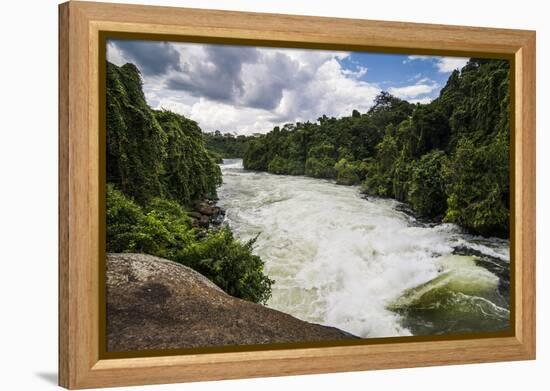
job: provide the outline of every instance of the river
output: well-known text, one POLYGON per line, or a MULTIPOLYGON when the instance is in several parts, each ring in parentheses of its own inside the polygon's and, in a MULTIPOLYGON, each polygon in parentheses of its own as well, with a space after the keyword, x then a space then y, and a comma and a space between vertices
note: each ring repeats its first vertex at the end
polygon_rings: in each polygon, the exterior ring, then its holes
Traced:
POLYGON ((226 159, 222 165, 223 183, 219 190, 219 205, 226 209, 226 221, 239 240, 248 240, 258 235, 253 251, 265 261, 265 271, 275 282, 272 288, 272 296, 267 305, 303 320, 336 327, 364 338, 413 335, 422 335, 503 330, 509 327, 509 241, 496 238, 486 238, 465 234, 455 225, 421 223, 402 210, 403 205, 393 200, 374 198, 365 199, 357 187, 340 186, 330 181, 298 176, 282 176, 244 170, 240 159, 226 159))

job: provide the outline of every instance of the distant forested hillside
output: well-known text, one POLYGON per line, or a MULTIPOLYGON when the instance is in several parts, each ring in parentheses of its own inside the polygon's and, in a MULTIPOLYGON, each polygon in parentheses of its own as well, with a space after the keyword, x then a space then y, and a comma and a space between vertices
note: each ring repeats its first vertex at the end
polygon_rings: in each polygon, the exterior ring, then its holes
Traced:
POLYGON ((243 162, 245 168, 279 174, 304 175, 321 178, 332 178, 342 185, 360 184, 367 194, 392 198, 409 203, 416 214, 455 223, 478 234, 504 236, 508 235, 509 207, 509 61, 473 59, 460 71, 453 71, 439 97, 429 104, 412 104, 382 92, 366 114, 354 110, 351 116, 340 118, 320 117, 317 123, 297 123, 275 128, 267 134, 250 139, 245 152, 243 162))
POLYGON ((252 253, 253 242, 241 243, 234 238, 229 228, 208 230, 193 226, 190 216, 206 200, 216 198, 216 188, 221 184, 222 178, 220 169, 204 144, 202 132, 197 123, 173 112, 152 110, 147 104, 143 92, 140 72, 134 64, 126 64, 121 67, 107 63, 107 251, 151 254, 179 262, 198 271, 231 295, 255 302, 264 302, 270 297, 272 281, 263 273, 263 261, 252 253))
POLYGON ((217 130, 212 133, 203 133, 205 144, 208 151, 216 157, 218 162, 219 161, 224 158, 243 158, 247 142, 250 138, 249 136, 239 135, 237 136, 230 133, 223 134, 217 130))

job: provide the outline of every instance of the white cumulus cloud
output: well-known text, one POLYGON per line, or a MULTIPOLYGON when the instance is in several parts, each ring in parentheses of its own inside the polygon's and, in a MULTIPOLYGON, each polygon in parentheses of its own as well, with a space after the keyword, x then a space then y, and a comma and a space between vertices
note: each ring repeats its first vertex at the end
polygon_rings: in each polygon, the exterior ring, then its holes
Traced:
POLYGON ((405 64, 409 62, 418 60, 423 61, 428 61, 433 62, 438 71, 442 73, 450 73, 456 69, 460 70, 468 62, 469 58, 455 57, 442 57, 434 56, 414 55, 410 55, 402 62, 405 64))
POLYGON ((436 64, 439 71, 443 73, 451 72, 456 69, 460 70, 464 66, 465 66, 469 59, 468 58, 450 57, 441 57, 436 64))
POLYGON ((419 96, 425 95, 429 95, 439 90, 439 85, 436 83, 428 79, 421 79, 415 84, 406 86, 398 87, 390 87, 388 90, 389 93, 399 98, 412 101, 416 99, 415 103, 421 101, 417 99, 424 99, 425 102, 427 97, 421 98, 419 96))
MULTIPOLYGON (((368 74, 368 64, 355 63, 352 69, 343 65, 342 61, 350 56, 350 52, 297 49, 288 49, 182 43, 172 43, 137 41, 127 42, 113 41, 108 44, 107 59, 117 65, 122 65, 127 62, 134 62, 142 72, 144 92, 148 103, 154 108, 171 110, 197 121, 204 132, 217 130, 241 134, 264 133, 275 127, 291 122, 315 121, 322 115, 339 117, 351 114, 354 109, 365 112, 372 106, 374 97, 382 90, 377 84, 364 81, 363 77, 368 74)), ((390 87, 388 91, 398 97, 416 102, 426 102, 439 87, 435 82, 419 76, 412 86, 390 87)), ((455 65, 441 58, 442 70, 455 65)), ((417 56, 410 56, 408 61, 424 60, 417 56)))

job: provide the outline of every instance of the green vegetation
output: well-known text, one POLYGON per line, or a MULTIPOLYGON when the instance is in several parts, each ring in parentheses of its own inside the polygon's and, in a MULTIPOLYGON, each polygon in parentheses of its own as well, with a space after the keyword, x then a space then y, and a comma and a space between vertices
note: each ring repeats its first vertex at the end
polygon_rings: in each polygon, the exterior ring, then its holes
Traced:
POLYGON ((228 293, 234 296, 254 302, 264 303, 270 298, 272 281, 263 272, 263 261, 252 253, 253 240, 243 244, 234 239, 230 230, 226 228, 211 232, 202 239, 197 239, 197 231, 191 228, 191 222, 184 209, 177 202, 156 198, 144 207, 140 206, 111 185, 107 186, 107 236, 108 252, 130 252, 145 253, 176 261, 196 270, 211 280, 228 293))
POLYGON ((253 245, 256 239, 251 240, 243 244, 235 241, 229 228, 223 228, 218 231, 209 235, 205 240, 196 241, 187 247, 180 253, 176 255, 176 260, 195 269, 210 279, 225 291, 231 295, 255 302, 264 303, 271 297, 271 286, 274 281, 263 275, 263 263, 261 258, 251 253, 253 245))
POLYGON ((217 130, 212 133, 203 133, 203 136, 206 147, 210 154, 216 156, 217 161, 221 163, 221 159, 226 158, 243 158, 246 147, 246 144, 250 137, 242 135, 236 136, 230 133, 223 134, 217 130))
POLYGON ((435 150, 424 155, 416 162, 412 165, 408 193, 408 200, 414 210, 423 215, 428 216, 441 216, 446 210, 446 196, 444 187, 445 185, 442 175, 442 170, 447 161, 445 153, 439 150, 435 150))
POLYGON ((107 72, 107 181, 141 204, 158 197, 174 200, 183 205, 188 204, 192 201, 216 195, 216 187, 221 184, 221 171, 204 146, 201 130, 195 122, 177 114, 167 111, 155 111, 148 106, 143 95, 141 78, 138 70, 132 63, 119 67, 108 63, 107 72))
POLYGON ((383 92, 376 99, 372 108, 365 114, 354 110, 351 116, 337 119, 323 116, 315 123, 296 123, 274 128, 270 133, 249 139, 243 158, 244 167, 253 170, 267 171, 276 174, 299 175, 335 179, 338 183, 349 185, 361 183, 364 192, 371 195, 394 198, 408 203, 416 214, 455 223, 473 232, 485 235, 507 236, 509 215, 509 66, 508 61, 473 59, 460 71, 454 71, 437 99, 428 104, 412 104, 383 92))
POLYGON ((173 112, 152 110, 146 103, 142 90, 141 76, 138 69, 130 63, 120 67, 108 63, 107 71, 107 252, 134 252, 151 254, 187 265, 203 274, 231 295, 255 302, 264 303, 270 298, 272 281, 264 273, 262 259, 252 254, 253 241, 241 243, 235 239, 228 228, 205 231, 193 227, 187 213, 197 201, 216 197, 216 189, 221 183, 221 172, 213 157, 205 147, 201 130, 195 122, 173 112))

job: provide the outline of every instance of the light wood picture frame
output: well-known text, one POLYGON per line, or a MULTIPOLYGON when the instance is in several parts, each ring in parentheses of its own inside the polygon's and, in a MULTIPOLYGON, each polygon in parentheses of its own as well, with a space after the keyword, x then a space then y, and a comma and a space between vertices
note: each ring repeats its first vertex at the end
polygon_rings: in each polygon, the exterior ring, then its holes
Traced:
POLYGON ((456 364, 535 359, 535 40, 534 31, 285 15, 70 1, 59 6, 59 385, 70 389, 321 373, 456 364), (102 280, 105 254, 103 217, 105 210, 102 194, 105 148, 101 122, 106 99, 101 93, 101 62, 106 60, 101 50, 107 36, 130 34, 135 37, 160 36, 165 40, 191 42, 226 43, 298 48, 338 49, 392 53, 493 57, 509 59, 511 66, 511 183, 510 231, 512 332, 505 335, 480 335, 475 338, 403 338, 374 340, 359 344, 210 351, 195 351, 185 354, 107 357, 102 350, 104 289, 102 280))

